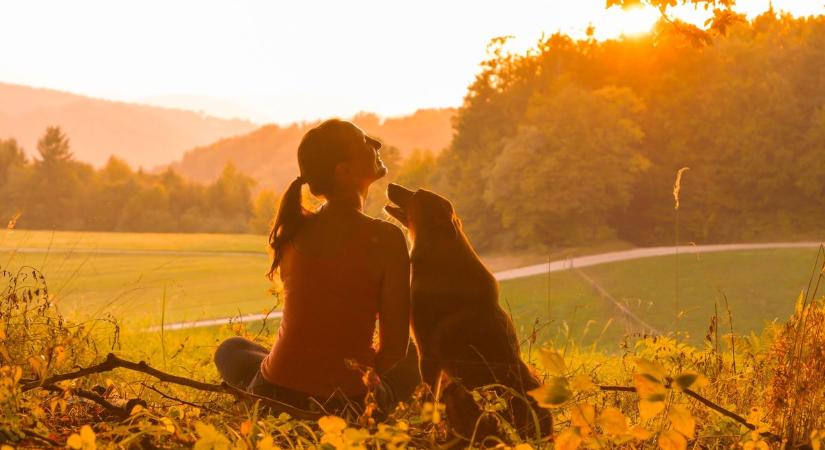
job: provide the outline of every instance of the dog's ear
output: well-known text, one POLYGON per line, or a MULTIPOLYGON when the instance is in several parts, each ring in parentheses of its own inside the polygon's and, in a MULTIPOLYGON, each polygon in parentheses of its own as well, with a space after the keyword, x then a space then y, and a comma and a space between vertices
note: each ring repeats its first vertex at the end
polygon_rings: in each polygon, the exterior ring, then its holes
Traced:
POLYGON ((443 215, 447 217, 435 218, 432 223, 432 228, 441 232, 446 236, 451 236, 458 240, 462 227, 460 220, 450 207, 448 214, 443 215))

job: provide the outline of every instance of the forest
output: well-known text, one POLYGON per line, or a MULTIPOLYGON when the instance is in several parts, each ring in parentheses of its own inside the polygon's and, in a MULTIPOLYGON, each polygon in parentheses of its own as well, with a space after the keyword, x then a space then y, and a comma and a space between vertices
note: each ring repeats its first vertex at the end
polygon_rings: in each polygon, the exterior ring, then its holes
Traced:
POLYGON ((490 56, 472 84, 456 119, 454 139, 435 164, 435 170, 417 182, 434 186, 455 202, 475 245, 488 248, 541 247, 548 249, 614 238, 640 245, 673 244, 675 229, 681 242, 709 242, 799 238, 822 228, 825 187, 825 64, 825 17, 795 18, 769 11, 749 22, 736 23, 714 38, 712 45, 692 41, 664 22, 659 33, 616 41, 575 40, 563 35, 551 35, 526 55, 507 52, 504 40, 491 42, 490 56), (673 190, 677 172, 682 168, 680 207, 675 209, 673 190))

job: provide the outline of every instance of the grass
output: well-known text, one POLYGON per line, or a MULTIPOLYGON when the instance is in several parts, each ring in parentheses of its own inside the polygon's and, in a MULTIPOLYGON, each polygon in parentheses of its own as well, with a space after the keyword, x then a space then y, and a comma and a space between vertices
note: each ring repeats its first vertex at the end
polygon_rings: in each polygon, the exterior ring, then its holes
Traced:
MULTIPOLYGON (((166 323, 259 313, 272 308, 275 300, 269 293, 270 283, 265 279, 266 257, 260 249, 263 236, 243 235, 131 233, 47 232, 16 230, 1 237, 0 248, 32 247, 50 249, 48 253, 18 253, 0 250, 0 267, 28 265, 40 268, 46 276, 62 312, 71 318, 84 319, 108 313, 136 328, 166 323), (99 249, 159 251, 154 254, 102 253, 99 249), (205 252, 196 254, 175 254, 188 251, 205 252)), ((742 251, 678 256, 679 283, 676 287, 676 256, 656 257, 588 267, 581 270, 640 318, 660 330, 687 332, 689 342, 700 344, 714 311, 719 311, 722 331, 729 329, 722 292, 726 295, 734 320, 733 329, 740 334, 761 330, 767 320, 789 316, 795 298, 807 282, 816 250, 785 249, 776 250, 742 251), (677 324, 676 292, 683 312, 677 324)), ((512 314, 524 338, 537 326, 539 342, 549 339, 559 342, 569 338, 581 343, 594 343, 612 318, 612 322, 598 342, 612 350, 625 334, 634 332, 612 303, 604 299, 576 272, 564 271, 546 275, 501 282, 502 303, 512 314)))
MULTIPOLYGON (((774 250, 740 251, 647 258, 588 267, 582 270, 615 298, 647 323, 663 332, 676 331, 687 333, 687 340, 695 345, 701 343, 713 315, 718 310, 721 332, 727 332, 729 326, 723 293, 727 298, 733 317, 733 329, 738 335, 761 331, 766 321, 786 318, 792 313, 795 299, 807 284, 817 249, 778 249, 774 250), (677 325, 675 303, 677 288, 675 275, 677 259, 679 266, 678 292, 681 315, 677 325)), ((550 273, 548 289, 548 275, 501 282, 502 299, 510 308, 523 336, 528 336, 536 319, 545 325, 539 335, 539 341, 547 339, 562 341, 568 336, 562 324, 567 323, 570 338, 582 343, 593 343, 609 320, 614 319, 599 341, 603 347, 614 349, 623 336, 634 331, 634 326, 615 313, 618 309, 574 271, 550 273)))
MULTIPOLYGON (((220 381, 212 359, 217 344, 235 333, 258 338, 268 347, 276 335, 277 321, 195 329, 147 332, 139 325, 260 311, 272 305, 263 271, 267 262, 262 255, 227 250, 208 253, 105 253, 78 247, 44 253, 17 253, 0 250, 0 264, 6 269, 28 264, 42 269, 60 307, 84 321, 83 325, 69 324, 64 333, 31 335, 37 354, 55 354, 60 374, 99 362, 109 350, 130 361, 141 360, 172 373, 197 380, 220 381), (105 313, 131 317, 131 321, 119 329, 101 316, 105 313)), ((608 328, 598 349, 567 346, 565 384, 571 386, 582 375, 604 385, 632 386, 638 378, 630 376, 646 366, 633 367, 634 356, 655 361, 653 369, 672 375, 700 370, 710 382, 696 388, 700 395, 734 412, 766 411, 771 431, 788 435, 786 423, 794 425, 795 443, 814 437, 811 429, 822 429, 822 394, 809 386, 821 386, 822 313, 819 302, 784 327, 777 327, 755 340, 739 339, 734 350, 723 340, 719 354, 712 348, 694 349, 674 339, 648 339, 635 342, 619 357, 613 350, 626 332, 621 319, 608 328), (787 358, 803 365, 799 376, 789 377, 781 371, 787 358), (797 345, 797 324, 807 324, 819 334, 804 333, 805 346, 797 345), (793 408, 786 406, 788 397, 795 402, 793 408)), ((685 330, 698 342, 722 290, 726 293, 738 333, 761 329, 765 319, 776 317, 784 321, 793 309, 793 299, 807 283, 816 250, 744 251, 650 258, 584 268, 585 274, 646 321, 659 328, 685 330), (677 325, 675 303, 677 293, 684 311, 677 325)), ((139 398, 146 401, 146 408, 127 420, 103 420, 95 403, 71 400, 72 408, 33 419, 32 411, 53 410, 73 392, 49 398, 42 390, 7 398, 4 407, 12 430, 46 430, 59 446, 89 423, 99 445, 155 442, 166 448, 238 443, 256 449, 253 440, 274 436, 280 445, 299 448, 297 439, 311 440, 315 446, 327 430, 318 431, 319 423, 260 416, 228 398, 156 381, 144 374, 120 369, 72 381, 73 391, 107 385, 111 401, 139 398)), ((616 316, 616 307, 602 299, 578 272, 566 271, 501 282, 502 299, 526 337, 538 318, 541 327, 536 344, 571 337, 582 343, 592 342, 607 321, 616 316)), ((675 421, 670 427, 663 412, 648 420, 641 417, 639 397, 625 392, 568 392, 565 404, 553 409, 559 439, 585 405, 602 417, 609 409, 652 433, 642 446, 648 447, 677 432, 675 421)), ((761 437, 674 390, 657 401, 662 409, 680 406, 680 413, 695 421, 697 440, 691 445, 726 449, 761 437)), ((426 447, 444 436, 425 416, 426 406, 414 402, 377 428, 358 432, 378 436, 394 426, 413 437, 413 447, 426 447)), ((41 310, 27 307, 10 310, 19 317, 4 331, 16 339, 32 330, 21 325, 20 315, 39 316, 41 310)), ((34 378, 40 359, 20 359, 26 379, 34 378)), ((618 447, 618 443, 600 424, 605 444, 618 447)), ((556 398, 555 384, 547 384, 542 398, 556 398)), ((362 427, 355 417, 349 417, 352 430, 362 427)), ((7 386, 11 377, 6 369, 0 378, 7 386)), ((20 356, 21 345, 4 348, 20 356)), ((532 360, 541 361, 540 353, 533 347, 532 360)), ((536 449, 549 443, 531 440, 536 449)), ((20 294, 14 302, 34 298, 20 294)), ((160 237, 147 241, 161 246, 160 237)))
POLYGON ((268 292, 271 284, 264 276, 266 260, 263 256, 249 255, 198 255, 194 256, 172 255, 117 255, 77 252, 73 253, 32 254, 17 253, 11 257, 0 258, 0 265, 6 267, 33 266, 39 268, 46 276, 61 312, 69 317, 81 319, 107 313, 131 323, 147 321, 159 324, 165 291, 165 321, 171 322, 256 313, 272 307, 274 299, 268 292))
POLYGON ((266 236, 243 234, 169 233, 144 233, 94 232, 13 230, 8 232, 4 232, 5 236, 0 235, 0 248, 8 249, 23 248, 32 248, 75 251, 104 249, 137 250, 220 252, 251 252, 265 254, 266 236))

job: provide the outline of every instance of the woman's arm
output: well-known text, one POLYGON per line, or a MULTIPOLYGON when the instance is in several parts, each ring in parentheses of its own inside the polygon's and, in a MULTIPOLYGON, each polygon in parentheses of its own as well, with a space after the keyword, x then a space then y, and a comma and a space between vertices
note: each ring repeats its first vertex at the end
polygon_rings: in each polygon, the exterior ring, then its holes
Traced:
POLYGON ((406 241, 403 232, 397 227, 388 223, 383 238, 384 244, 381 253, 384 257, 380 299, 378 311, 379 317, 379 346, 377 354, 376 370, 380 376, 405 357, 409 339, 410 313, 410 264, 406 241))

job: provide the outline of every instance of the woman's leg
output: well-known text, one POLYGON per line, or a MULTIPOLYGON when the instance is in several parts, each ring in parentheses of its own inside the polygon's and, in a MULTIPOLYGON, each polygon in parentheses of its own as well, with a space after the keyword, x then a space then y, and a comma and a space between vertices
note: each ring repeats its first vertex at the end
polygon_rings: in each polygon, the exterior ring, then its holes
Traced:
POLYGON ((240 337, 232 337, 221 342, 215 352, 214 361, 219 373, 224 381, 233 386, 245 390, 259 370, 261 362, 269 352, 264 346, 240 337))

